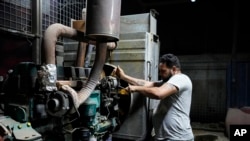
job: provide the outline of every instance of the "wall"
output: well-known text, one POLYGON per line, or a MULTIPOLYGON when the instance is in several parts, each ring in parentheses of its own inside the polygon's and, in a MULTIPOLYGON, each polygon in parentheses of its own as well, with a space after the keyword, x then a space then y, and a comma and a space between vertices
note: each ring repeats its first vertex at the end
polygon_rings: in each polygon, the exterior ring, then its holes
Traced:
POLYGON ((193 83, 193 92, 192 101, 191 114, 190 114, 192 122, 210 122, 221 121, 224 119, 226 102, 226 73, 227 59, 220 60, 225 57, 216 56, 200 55, 195 56, 180 56, 180 60, 182 64, 183 73, 185 73, 189 75, 193 83))
MULTIPOLYGON (((183 73, 185 73, 189 75, 193 83, 193 91, 191 112, 190 117, 191 115, 191 121, 196 122, 224 122, 226 113, 228 106, 228 100, 231 100, 231 104, 242 105, 242 102, 250 101, 247 98, 247 91, 240 90, 240 88, 249 86, 249 83, 242 85, 244 83, 238 81, 247 80, 245 77, 250 71, 249 67, 245 67, 245 69, 238 65, 240 67, 234 67, 234 70, 238 70, 238 73, 234 73, 234 78, 238 78, 237 80, 239 85, 232 85, 227 83, 232 81, 232 72, 230 72, 231 68, 232 56, 224 54, 217 55, 213 54, 208 54, 206 55, 186 55, 180 56, 180 61, 181 61, 183 73), (237 91, 238 93, 245 92, 237 96, 241 101, 234 100, 236 93, 234 93, 233 90, 237 91), (239 70, 244 70, 245 73, 239 73, 239 70), (229 88, 232 91, 228 91, 229 88)), ((238 55, 240 58, 237 58, 237 60, 243 60, 241 58, 247 62, 249 62, 249 58, 248 55, 238 55)))

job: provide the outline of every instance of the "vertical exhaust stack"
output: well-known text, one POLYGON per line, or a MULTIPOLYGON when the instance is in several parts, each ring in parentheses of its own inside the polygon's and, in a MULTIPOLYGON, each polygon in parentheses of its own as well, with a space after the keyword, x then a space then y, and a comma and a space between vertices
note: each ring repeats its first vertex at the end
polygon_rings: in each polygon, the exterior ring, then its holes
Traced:
POLYGON ((90 76, 85 86, 79 91, 78 96, 79 103, 76 105, 81 105, 90 95, 91 93, 95 88, 100 78, 100 75, 102 71, 106 58, 106 57, 108 46, 107 47, 108 42, 115 42, 119 40, 120 28, 120 18, 121 4, 121 0, 87 0, 87 6, 85 30, 86 34, 85 35, 87 39, 96 41, 96 56, 94 61, 94 65, 90 74, 90 76))
POLYGON ((121 0, 87 0, 87 11, 85 28, 86 32, 86 36, 88 39, 95 40, 98 42, 110 42, 117 41, 119 40, 120 28, 120 16, 121 4, 121 0))

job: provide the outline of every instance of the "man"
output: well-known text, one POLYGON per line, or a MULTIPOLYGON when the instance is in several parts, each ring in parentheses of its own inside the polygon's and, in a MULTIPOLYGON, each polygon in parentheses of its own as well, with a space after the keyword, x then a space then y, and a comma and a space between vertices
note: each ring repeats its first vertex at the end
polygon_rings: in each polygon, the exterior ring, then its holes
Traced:
POLYGON ((159 69, 159 74, 162 80, 158 82, 151 82, 144 80, 135 78, 128 75, 118 66, 118 67, 114 69, 113 73, 121 79, 129 83, 129 86, 126 88, 130 93, 137 92, 146 96, 150 98, 156 99, 160 99, 160 102, 157 108, 154 112, 153 119, 153 125, 155 132, 155 140, 160 141, 193 141, 194 137, 190 123, 190 119, 189 117, 191 105, 192 93, 192 83, 189 77, 181 72, 181 66, 179 60, 175 55, 171 54, 165 54, 160 58, 159 69))

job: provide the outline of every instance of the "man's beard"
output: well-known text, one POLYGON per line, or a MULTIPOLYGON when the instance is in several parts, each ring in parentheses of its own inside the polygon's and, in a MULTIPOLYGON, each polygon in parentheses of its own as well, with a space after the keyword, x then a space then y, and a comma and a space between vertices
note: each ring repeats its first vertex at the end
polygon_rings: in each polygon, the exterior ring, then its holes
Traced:
POLYGON ((167 76, 169 77, 163 78, 162 77, 163 82, 167 82, 172 76, 172 75, 167 76))

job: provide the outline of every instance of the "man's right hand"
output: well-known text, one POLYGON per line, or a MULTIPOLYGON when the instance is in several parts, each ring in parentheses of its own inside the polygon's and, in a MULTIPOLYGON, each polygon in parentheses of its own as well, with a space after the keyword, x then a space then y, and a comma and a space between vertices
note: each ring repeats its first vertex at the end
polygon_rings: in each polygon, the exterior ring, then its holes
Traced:
POLYGON ((118 66, 113 70, 112 75, 116 76, 121 79, 125 76, 125 74, 123 70, 123 69, 118 66))

